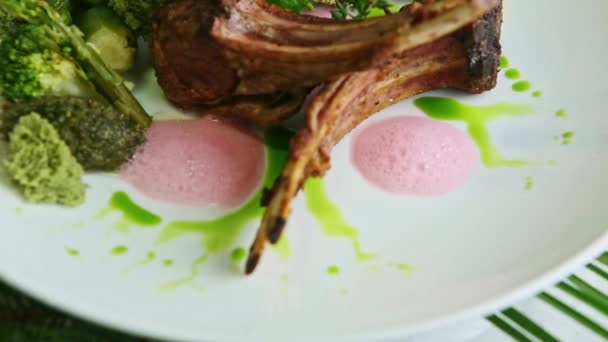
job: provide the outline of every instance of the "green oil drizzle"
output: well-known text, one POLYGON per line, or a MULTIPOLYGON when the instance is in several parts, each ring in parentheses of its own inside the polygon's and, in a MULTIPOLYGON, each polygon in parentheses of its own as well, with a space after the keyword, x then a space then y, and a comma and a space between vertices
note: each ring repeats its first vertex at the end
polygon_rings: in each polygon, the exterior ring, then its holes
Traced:
POLYGON ((525 178, 525 189, 526 191, 530 191, 533 190, 534 186, 534 181, 533 177, 529 176, 525 178))
POLYGON ((513 68, 508 70, 505 72, 505 77, 511 80, 516 80, 520 78, 521 76, 520 71, 517 69, 513 68))
POLYGON ((278 242, 273 247, 274 251, 279 255, 281 259, 285 261, 289 258, 291 252, 289 242, 286 236, 282 235, 278 242))
POLYGON ((163 261, 163 265, 167 267, 169 267, 173 265, 174 263, 174 261, 170 259, 166 259, 164 260, 163 261))
POLYGON ((122 275, 126 276, 129 273, 138 267, 144 266, 149 264, 156 260, 156 253, 153 251, 149 251, 144 259, 141 260, 129 266, 125 267, 122 271, 122 275))
POLYGON ((22 207, 18 207, 15 209, 15 213, 18 215, 21 215, 23 213, 23 209, 22 207))
POLYGON ((145 259, 140 262, 140 264, 144 265, 153 262, 156 258, 156 253, 153 251, 149 251, 151 252, 148 252, 145 259))
POLYGON ((413 267, 411 265, 403 263, 399 263, 390 261, 386 263, 387 267, 395 269, 401 272, 406 275, 410 275, 413 271, 413 267))
POLYGON ((533 97, 542 97, 543 94, 542 91, 536 90, 538 91, 534 91, 532 94, 533 97))
POLYGON ((340 271, 339 267, 335 265, 332 265, 327 267, 327 273, 330 275, 335 276, 339 274, 340 272, 340 271))
POLYGON ((505 69, 509 67, 510 64, 508 58, 505 56, 500 56, 500 64, 499 64, 501 69, 505 69))
POLYGON ((560 110, 556 111, 555 116, 560 119, 566 120, 568 119, 568 115, 565 109, 558 109, 560 110))
MULTIPOLYGON (((266 209, 261 206, 262 191, 258 191, 252 198, 239 209, 234 212, 214 220, 204 221, 179 221, 173 222, 164 227, 157 240, 157 244, 166 243, 186 234, 196 234, 200 236, 205 253, 191 264, 191 274, 185 278, 165 284, 161 287, 166 290, 174 289, 191 281, 197 277, 199 273, 198 268, 205 262, 209 255, 218 253, 229 249, 248 223, 261 217, 266 209)), ((266 131, 265 138, 267 149, 267 165, 266 172, 263 182, 263 188, 272 186, 276 178, 280 175, 287 160, 289 141, 293 133, 283 128, 273 128, 266 131)))
POLYGON ((524 80, 514 83, 512 86, 513 91, 518 92, 525 92, 530 90, 531 88, 531 83, 528 81, 524 80))
POLYGON ((65 249, 66 253, 71 256, 77 256, 79 255, 79 251, 77 250, 66 246, 65 249))
POLYGON ((306 196, 306 203, 311 213, 316 219, 321 226, 324 233, 331 238, 340 238, 350 240, 358 261, 364 261, 376 259, 376 255, 371 254, 364 252, 359 240, 359 235, 357 230, 347 222, 340 210, 331 200, 327 193, 322 179, 318 178, 311 178, 306 181, 304 189, 306 196))
POLYGON ((231 260, 235 263, 239 263, 244 260, 247 256, 247 252, 245 248, 241 247, 234 248, 231 254, 231 260))
POLYGON ((192 288, 201 292, 203 289, 194 282, 199 275, 199 269, 206 261, 210 254, 205 253, 192 262, 191 266, 190 275, 174 281, 167 282, 161 285, 161 291, 173 291, 180 287, 185 285, 190 284, 192 288))
POLYGON ((415 105, 430 117, 438 120, 455 121, 461 121, 467 123, 469 133, 479 148, 481 159, 484 165, 489 168, 508 167, 519 167, 529 165, 537 165, 538 163, 517 159, 507 159, 492 143, 487 125, 490 122, 502 117, 517 117, 529 115, 535 112, 534 106, 521 104, 499 103, 491 105, 479 106, 468 105, 450 98, 434 97, 422 97, 414 101, 415 105))
POLYGON ((572 139, 574 136, 574 132, 569 131, 571 132, 566 132, 562 134, 562 144, 564 145, 568 145, 570 144, 572 139))
POLYGON ((98 220, 104 218, 114 211, 118 211, 122 214, 122 218, 114 226, 114 230, 121 232, 128 232, 131 226, 146 227, 151 227, 160 224, 162 221, 161 217, 140 206, 133 201, 128 194, 122 191, 114 193, 110 199, 108 207, 100 211, 93 219, 98 220))
POLYGON ((123 255, 128 252, 128 247, 124 246, 125 245, 122 245, 112 248, 111 253, 112 255, 117 256, 123 255))

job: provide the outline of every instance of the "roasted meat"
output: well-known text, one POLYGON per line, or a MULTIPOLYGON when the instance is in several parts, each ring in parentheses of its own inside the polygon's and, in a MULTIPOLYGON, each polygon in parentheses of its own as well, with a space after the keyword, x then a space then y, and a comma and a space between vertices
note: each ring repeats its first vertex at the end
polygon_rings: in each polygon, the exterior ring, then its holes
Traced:
POLYGON ((330 166, 330 154, 332 147, 358 124, 374 113, 396 101, 433 89, 454 88, 471 93, 479 93, 493 88, 496 83, 501 46, 502 0, 418 0, 396 14, 366 20, 338 21, 304 16, 284 11, 262 0, 178 0, 162 9, 158 21, 149 40, 159 82, 169 99, 179 107, 207 106, 222 114, 248 119, 260 124, 274 124, 291 114, 303 102, 306 92, 316 85, 319 90, 306 108, 306 124, 291 141, 288 163, 272 189, 267 190, 263 203, 267 208, 249 255, 246 272, 254 272, 267 242, 277 242, 288 220, 292 200, 309 177, 323 176, 330 166))
POLYGON ((182 108, 221 106, 223 112, 264 124, 280 122, 302 103, 306 91, 317 84, 338 78, 347 73, 382 67, 414 48, 451 33, 467 24, 498 4, 500 0, 420 0, 397 14, 365 20, 337 21, 301 15, 285 11, 262 0, 178 0, 163 8, 149 40, 158 81, 170 101, 182 108))
POLYGON ((460 89, 469 93, 478 93, 495 88, 501 50, 500 39, 502 16, 502 5, 498 4, 472 24, 450 35, 429 42, 416 48, 399 52, 398 57, 389 59, 385 65, 379 67, 347 74, 327 83, 308 107, 306 113, 306 124, 291 141, 288 163, 266 198, 267 209, 250 252, 246 268, 247 273, 253 272, 263 252, 267 240, 273 243, 277 242, 290 214, 291 201, 309 177, 323 176, 330 167, 330 151, 337 142, 361 122, 374 113, 396 101, 433 89, 448 88, 460 89))

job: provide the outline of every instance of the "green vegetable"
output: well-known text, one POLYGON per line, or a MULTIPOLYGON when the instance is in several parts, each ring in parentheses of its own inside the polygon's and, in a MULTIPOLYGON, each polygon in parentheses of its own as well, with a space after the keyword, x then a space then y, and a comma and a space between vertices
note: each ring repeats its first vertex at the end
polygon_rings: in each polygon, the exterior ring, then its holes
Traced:
POLYGON ((64 19, 66 23, 71 23, 71 16, 72 4, 71 0, 47 0, 48 3, 57 10, 57 11, 64 19))
POLYGON ((10 135, 9 148, 9 158, 4 164, 8 176, 20 187, 26 200, 33 203, 61 204, 71 206, 76 206, 83 203, 86 190, 86 185, 82 183, 83 170, 71 153, 66 144, 62 141, 54 127, 35 112, 21 118, 10 135))
POLYGON ((12 101, 22 98, 30 98, 50 94, 63 95, 96 96, 95 88, 87 81, 84 71, 70 58, 57 49, 50 49, 42 46, 41 40, 46 40, 44 28, 29 23, 15 26, 10 34, 5 35, 0 45, 0 91, 8 100, 12 101))
POLYGON ((7 135, 12 131, 21 118, 32 112, 38 113, 53 125, 79 162, 86 170, 105 171, 112 171, 118 169, 122 164, 130 159, 141 144, 145 141, 144 130, 131 118, 119 112, 112 107, 95 100, 76 97, 67 97, 47 96, 16 103, 10 106, 6 112, 0 115, 0 133, 7 135))
MULTIPOLYGON (((0 40, 2 35, 9 32, 19 24, 19 21, 15 17, 0 9, 0 40)), ((68 24, 71 20, 71 14, 70 12, 72 8, 70 0, 48 0, 47 2, 57 10, 68 24)))
POLYGON ((349 18, 358 19, 364 19, 370 17, 370 14, 377 17, 380 13, 388 11, 393 5, 387 0, 378 0, 374 1, 362 0, 336 0, 335 7, 331 12, 334 19, 339 20, 344 20, 349 18))
POLYGON ((86 41, 94 46, 105 63, 116 71, 125 72, 134 65, 137 53, 137 42, 135 36, 131 31, 111 9, 103 6, 96 6, 85 11, 77 20, 77 24, 84 34, 86 41))
POLYGON ((300 12, 305 9, 313 9, 314 5, 308 0, 266 0, 270 3, 278 6, 283 8, 284 9, 295 12, 300 12))
POLYGON ((0 11, 0 37, 8 32, 17 24, 15 18, 9 14, 1 10, 0 11))
POLYGON ((170 2, 172 0, 109 0, 108 4, 122 19, 124 23, 140 36, 145 38, 150 33, 158 11, 162 6, 170 2))
MULTIPOLYGON (((30 29, 30 40, 24 43, 27 48, 34 49, 45 56, 50 53, 61 55, 66 60, 71 61, 77 74, 91 83, 100 97, 119 111, 132 118, 142 127, 146 127, 151 123, 151 119, 125 85, 124 81, 120 75, 105 64, 95 49, 86 43, 82 37, 82 33, 77 27, 66 24, 59 13, 43 0, 1 0, 0 5, 0 10, 31 24, 30 29)), ((7 66, 23 64, 27 66, 26 70, 37 72, 41 67, 38 63, 32 66, 31 59, 21 59, 21 55, 13 56, 9 55, 0 55, 0 69, 5 73, 16 75, 0 78, 0 85, 7 98, 6 90, 11 88, 11 83, 5 81, 11 77, 24 92, 28 91, 30 86, 35 88, 40 84, 45 85, 34 73, 22 72, 26 75, 19 78, 21 70, 6 69, 7 66), (8 59, 10 63, 1 62, 8 59)), ((20 46, 13 48, 13 41, 4 38, 1 44, 6 47, 0 49, 12 51, 19 50, 20 46)), ((52 64, 58 59, 52 59, 52 64)), ((40 94, 30 94, 35 96, 40 94)))
POLYGON ((79 3, 86 5, 93 6, 99 5, 103 5, 107 4, 108 1, 106 0, 79 0, 79 3))

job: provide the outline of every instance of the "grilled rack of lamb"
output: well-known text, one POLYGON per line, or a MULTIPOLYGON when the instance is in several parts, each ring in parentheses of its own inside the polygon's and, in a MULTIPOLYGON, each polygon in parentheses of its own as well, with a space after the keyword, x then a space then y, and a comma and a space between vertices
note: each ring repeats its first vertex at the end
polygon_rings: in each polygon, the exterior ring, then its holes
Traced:
POLYGON ((365 20, 339 21, 307 16, 285 11, 262 0, 180 0, 163 7, 149 41, 159 82, 169 100, 182 108, 201 107, 213 108, 214 113, 238 117, 263 125, 277 124, 297 111, 312 88, 318 87, 305 112, 306 122, 291 141, 288 162, 273 188, 264 195, 264 204, 267 208, 249 255, 245 273, 253 273, 268 242, 277 243, 288 218, 291 202, 308 177, 322 177, 330 167, 330 151, 337 142, 367 117, 396 101, 433 89, 454 88, 470 93, 479 93, 495 88, 501 50, 502 0, 417 0, 396 14, 365 20))

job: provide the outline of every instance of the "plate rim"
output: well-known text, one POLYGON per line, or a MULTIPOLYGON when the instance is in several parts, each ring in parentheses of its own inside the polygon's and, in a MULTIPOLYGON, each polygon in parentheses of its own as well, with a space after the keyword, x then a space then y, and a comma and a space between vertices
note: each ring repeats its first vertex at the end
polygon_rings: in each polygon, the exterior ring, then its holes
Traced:
MULTIPOLYGON (((436 317, 423 320, 417 323, 378 329, 374 329, 354 335, 335 336, 331 337, 321 336, 307 336, 306 340, 321 338, 325 340, 352 340, 353 338, 367 340, 390 339, 410 337, 471 319, 476 318, 482 319, 487 315, 511 306, 515 303, 532 296, 552 286, 577 270, 604 252, 608 249, 608 227, 602 234, 587 245, 562 261, 528 281, 500 293, 487 300, 482 300, 478 303, 467 308, 440 315, 436 317)), ((0 269, 0 280, 18 291, 43 304, 68 315, 107 329, 138 337, 175 341, 227 340, 229 336, 221 335, 194 336, 188 333, 169 332, 167 328, 158 328, 147 326, 144 321, 136 324, 128 324, 121 320, 110 316, 100 317, 91 310, 85 306, 79 306, 77 301, 70 303, 61 302, 46 295, 8 275, 0 269)), ((269 336, 257 336, 266 340, 273 338, 269 336)))

